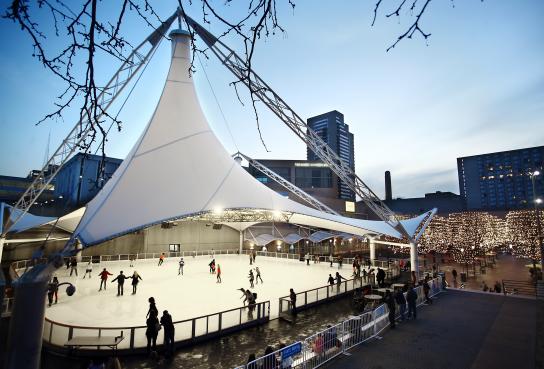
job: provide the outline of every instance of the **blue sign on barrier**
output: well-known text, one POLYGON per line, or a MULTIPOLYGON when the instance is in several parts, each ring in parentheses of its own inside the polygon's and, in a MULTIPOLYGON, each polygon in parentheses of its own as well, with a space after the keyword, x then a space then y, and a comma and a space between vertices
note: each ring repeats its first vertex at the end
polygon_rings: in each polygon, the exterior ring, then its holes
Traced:
POLYGON ((302 343, 301 342, 297 342, 295 343, 290 345, 282 349, 281 354, 282 361, 288 358, 301 352, 302 347, 302 343))

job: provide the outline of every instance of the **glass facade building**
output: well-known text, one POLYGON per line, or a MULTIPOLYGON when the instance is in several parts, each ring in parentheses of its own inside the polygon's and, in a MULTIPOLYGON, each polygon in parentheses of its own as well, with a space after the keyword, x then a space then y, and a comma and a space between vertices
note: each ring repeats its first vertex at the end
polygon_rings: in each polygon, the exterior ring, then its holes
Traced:
MULTIPOLYGON (((334 150, 338 156, 355 171, 354 150, 354 136, 349 130, 349 126, 345 123, 343 114, 335 110, 307 119, 308 126, 334 150)), ((338 183, 338 198, 346 200, 355 200, 355 193, 341 180, 334 176, 338 183)), ((320 161, 319 157, 308 147, 307 150, 307 161, 320 161)))
POLYGON ((457 158, 460 193, 464 200, 466 209, 471 210, 504 210, 532 208, 535 197, 533 193, 533 181, 531 176, 534 171, 540 171, 540 175, 534 177, 534 191, 537 197, 543 197, 544 185, 544 146, 535 147, 457 158))

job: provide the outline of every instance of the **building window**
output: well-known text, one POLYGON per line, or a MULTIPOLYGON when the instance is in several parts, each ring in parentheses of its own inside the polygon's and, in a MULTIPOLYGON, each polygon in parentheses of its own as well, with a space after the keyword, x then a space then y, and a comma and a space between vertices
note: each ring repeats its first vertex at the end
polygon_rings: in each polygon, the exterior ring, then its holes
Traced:
POLYGON ((180 244, 169 244, 169 252, 180 252, 180 244))

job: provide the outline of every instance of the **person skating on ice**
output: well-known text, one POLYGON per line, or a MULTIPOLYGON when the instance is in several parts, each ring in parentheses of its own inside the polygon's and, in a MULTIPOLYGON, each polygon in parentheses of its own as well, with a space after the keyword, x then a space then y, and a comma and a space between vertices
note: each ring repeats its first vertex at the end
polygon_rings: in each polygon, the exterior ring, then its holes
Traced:
POLYGON ((221 283, 221 271, 220 264, 217 264, 217 272, 216 283, 221 283))
POLYGON ((165 258, 165 254, 163 253, 162 252, 159 258, 158 266, 161 266, 163 263, 165 258))
POLYGON ((251 265, 253 265, 253 256, 250 252, 249 257, 250 266, 251 265))
POLYGON ((108 278, 108 275, 112 275, 114 274, 110 273, 104 268, 102 272, 98 274, 101 280, 99 292, 100 290, 101 292, 102 288, 103 286, 105 291, 107 285, 106 283, 108 278))
POLYGON ((183 269, 185 262, 184 263, 184 259, 182 256, 179 262, 178 275, 183 275, 183 269))
POLYGON ((70 262, 70 276, 72 276, 72 273, 75 271, 76 278, 78 276, 77 263, 77 259, 73 257, 70 262))
POLYGON ((261 273, 259 267, 257 267, 255 268, 256 272, 256 283, 257 285, 259 280, 260 280, 262 284, 263 283, 262 276, 261 278, 261 273))
POLYGON ((242 292, 243 295, 239 298, 241 299, 244 298, 243 303, 245 307, 245 304, 247 300, 246 290, 243 288, 239 288, 241 289, 237 289, 242 292))
POLYGON ((112 283, 116 281, 117 281, 118 285, 118 291, 117 296, 123 295, 124 289, 123 290, 125 279, 131 278, 123 274, 123 271, 120 271, 120 274, 113 280, 110 282, 112 283))
POLYGON ((249 279, 250 284, 250 288, 254 288, 254 277, 253 270, 250 270, 249 273, 248 277, 249 279))
POLYGON ((336 276, 337 290, 338 292, 340 289, 342 279, 347 280, 347 279, 339 274, 339 272, 336 272, 336 276))
POLYGON ((208 270, 210 270, 210 274, 213 274, 215 271, 215 259, 211 259, 213 260, 208 264, 210 269, 208 270))
POLYGON ((86 275, 89 274, 89 278, 91 278, 92 274, 93 267, 92 264, 92 260, 89 260, 88 264, 86 265, 85 272, 83 279, 85 279, 86 275))
POLYGON ((128 277, 132 279, 131 285, 132 283, 132 294, 136 294, 137 288, 137 286, 139 282, 139 280, 143 280, 136 270, 135 272, 134 270, 132 277, 128 277))
POLYGON ((53 302, 53 298, 55 299, 54 303, 57 304, 58 300, 58 288, 59 282, 57 277, 55 276, 49 284, 48 286, 48 290, 47 295, 48 295, 49 307, 51 306, 53 302))
POLYGON ((330 284, 331 290, 334 285, 335 281, 334 277, 330 274, 329 275, 328 282, 329 286, 330 284))

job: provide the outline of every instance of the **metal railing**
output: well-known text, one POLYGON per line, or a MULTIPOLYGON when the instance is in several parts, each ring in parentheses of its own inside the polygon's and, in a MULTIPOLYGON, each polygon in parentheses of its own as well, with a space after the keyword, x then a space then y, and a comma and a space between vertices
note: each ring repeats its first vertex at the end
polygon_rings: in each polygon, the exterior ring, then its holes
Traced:
POLYGON ((502 290, 504 295, 523 295, 536 297, 537 293, 537 288, 536 283, 528 281, 514 280, 502 280, 502 290))
MULTIPOLYGON (((176 347, 210 338, 228 334, 234 331, 268 322, 270 317, 270 301, 256 303, 252 309, 247 306, 227 310, 216 313, 183 320, 174 322, 176 347)), ((147 344, 146 332, 147 326, 94 327, 90 326, 77 326, 56 322, 46 318, 44 323, 43 338, 45 343, 57 349, 63 348, 67 341, 75 337, 124 336, 123 342, 122 340, 117 349, 132 352, 145 348, 147 344)), ((87 351, 96 349, 92 348, 80 348, 87 351)), ((101 349, 97 346, 96 350, 101 349)))
MULTIPOLYGON (((343 281, 339 284, 332 286, 328 285, 296 293, 296 307, 297 311, 303 310, 328 300, 337 298, 355 290, 356 288, 364 286, 361 278, 356 278, 343 281)), ((291 312, 291 303, 290 296, 279 297, 279 314, 291 312)))
MULTIPOLYGON (((244 365, 239 366, 234 369, 277 368, 281 367, 299 369, 311 369, 319 367, 350 349, 375 337, 389 325, 389 311, 386 305, 382 304, 373 310, 350 318, 338 324, 329 327, 303 340, 258 358, 244 365)), ((441 276, 428 281, 430 287, 429 296, 434 296, 442 291, 442 281, 441 276)), ((418 297, 416 304, 421 305, 424 301, 423 285, 415 288, 418 297)), ((396 312, 396 318, 401 317, 397 305, 396 312)))

